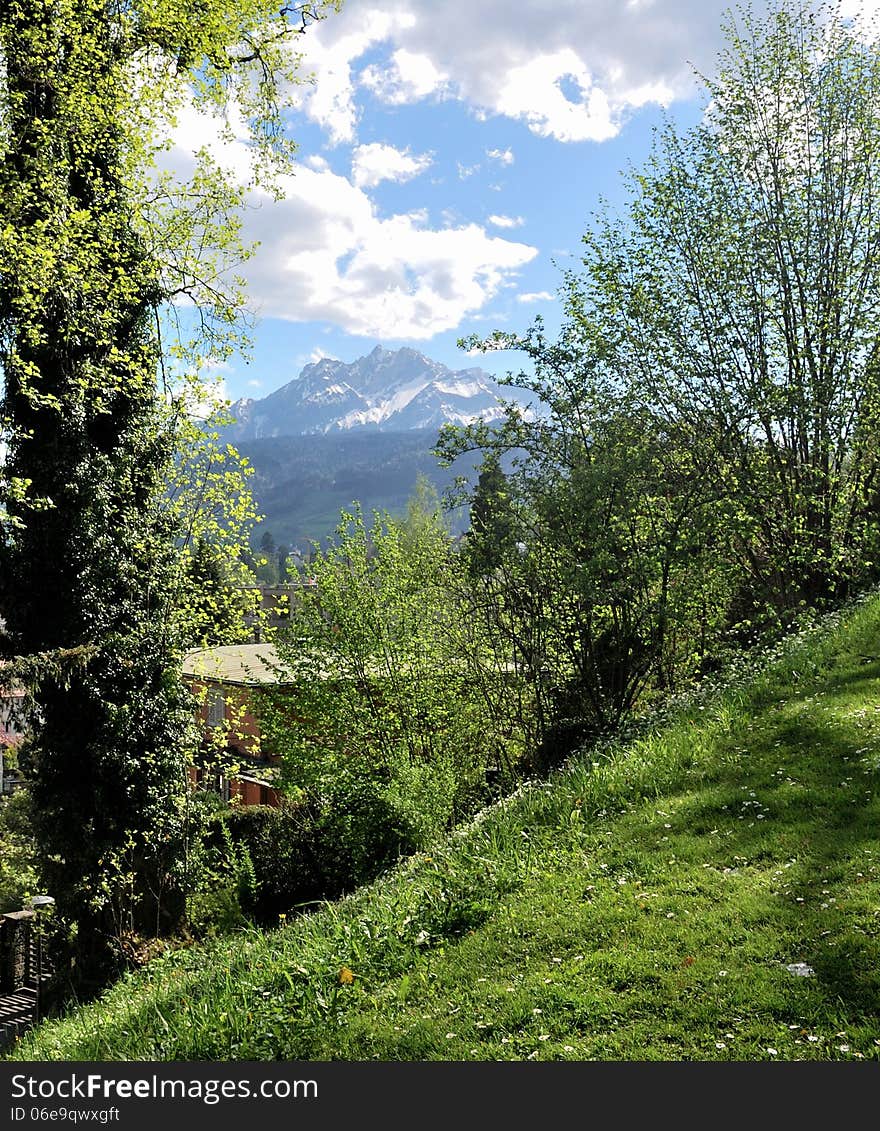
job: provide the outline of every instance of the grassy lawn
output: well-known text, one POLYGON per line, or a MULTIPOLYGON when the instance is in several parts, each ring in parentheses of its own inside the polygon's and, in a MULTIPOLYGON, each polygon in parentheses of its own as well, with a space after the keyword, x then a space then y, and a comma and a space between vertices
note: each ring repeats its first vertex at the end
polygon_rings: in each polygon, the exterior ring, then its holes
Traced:
POLYGON ((644 736, 577 759, 545 785, 527 787, 428 854, 406 861, 370 887, 267 933, 249 932, 204 948, 170 955, 121 982, 99 1001, 43 1026, 15 1050, 21 1059, 741 1060, 880 1059, 880 602, 876 597, 768 662, 762 671, 644 736))

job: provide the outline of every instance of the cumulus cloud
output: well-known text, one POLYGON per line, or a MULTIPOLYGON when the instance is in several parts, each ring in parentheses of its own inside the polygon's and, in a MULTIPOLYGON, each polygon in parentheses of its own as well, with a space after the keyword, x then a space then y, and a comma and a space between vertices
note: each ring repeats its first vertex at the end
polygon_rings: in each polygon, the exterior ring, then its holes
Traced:
POLYGON ((350 333, 375 338, 427 339, 442 331, 456 328, 465 317, 480 309, 538 253, 535 247, 493 236, 474 223, 436 229, 426 226, 424 213, 406 213, 380 219, 366 193, 346 179, 326 171, 303 170, 285 182, 285 201, 249 211, 246 234, 261 240, 261 246, 247 266, 250 293, 261 315, 295 321, 327 321, 350 333))
POLYGON ((504 229, 510 229, 522 226, 525 222, 523 217, 519 216, 513 217, 501 214, 493 214, 487 218, 489 223, 497 227, 504 229))
POLYGON ((432 160, 430 154, 412 155, 408 149, 400 150, 390 145, 381 143, 372 143, 358 146, 352 153, 352 171, 354 184, 359 187, 372 187, 384 180, 399 182, 408 180, 430 167, 432 160))
POLYGON ((515 157, 511 149, 508 148, 503 150, 499 149, 489 149, 485 151, 488 158, 495 160, 506 166, 511 165, 514 161, 515 157))
POLYGON ((520 293, 517 297, 518 302, 525 304, 547 301, 551 301, 555 298, 552 293, 545 291, 533 292, 520 293))
POLYGON ((840 7, 840 14, 844 19, 863 18, 867 19, 880 16, 880 2, 877 0, 841 0, 840 7))
POLYGON ((376 45, 392 40, 414 24, 417 16, 406 5, 387 0, 371 9, 354 5, 342 15, 331 16, 326 22, 311 26, 307 35, 295 44, 303 53, 301 73, 312 78, 312 83, 297 89, 297 100, 311 118, 327 130, 331 143, 351 142, 355 138, 358 116, 354 94, 355 84, 351 65, 376 45))
POLYGON ((311 154, 304 158, 304 162, 308 167, 318 171, 324 171, 330 168, 328 161, 323 156, 316 154, 311 154))
MULTIPOLYGON (((332 142, 356 140, 358 88, 397 106, 431 97, 453 97, 465 102, 479 119, 495 113, 525 122, 535 133, 564 141, 603 140, 617 134, 631 112, 649 103, 664 105, 695 92, 694 69, 711 74, 723 41, 722 24, 731 0, 626 0, 556 0, 551 11, 543 4, 510 5, 509 0, 481 0, 463 15, 459 0, 374 0, 366 5, 348 5, 304 36, 305 67, 315 72, 316 84, 303 90, 302 99, 308 114, 327 129, 332 142)), ((841 0, 841 14, 869 19, 880 11, 879 0, 841 0)), ((756 0, 756 9, 771 8, 770 0, 756 0)))
MULTIPOLYGON (((440 332, 457 328, 464 318, 483 308, 502 287, 512 285, 520 270, 538 254, 536 247, 492 235, 477 223, 449 222, 432 229, 425 208, 381 218, 363 186, 332 172, 326 162, 316 161, 278 179, 281 200, 260 189, 251 189, 244 215, 243 240, 260 244, 254 256, 243 265, 251 302, 258 314, 291 321, 324 321, 352 334, 377 338, 425 340, 440 332)), ((203 146, 244 185, 250 181, 250 154, 244 141, 218 138, 216 123, 183 115, 168 162, 184 175, 196 149, 203 146)), ((373 146, 361 148, 361 177, 371 182, 379 166, 373 146)), ((398 165, 408 154, 379 146, 380 156, 387 161, 391 150, 398 165)), ((412 161, 429 160, 424 154, 412 161)))
MULTIPOLYGON (((309 32, 305 61, 314 68, 318 83, 307 100, 308 113, 326 126, 333 140, 352 140, 356 134, 358 86, 394 106, 434 97, 454 97, 467 103, 476 115, 500 114, 526 123, 535 133, 565 141, 600 140, 615 136, 631 111, 650 102, 664 105, 694 92, 693 66, 711 72, 721 40, 720 24, 730 0, 590 0, 557 0, 550 16, 545 4, 510 5, 509 0, 482 0, 469 11, 463 27, 459 0, 375 0, 367 7, 352 5, 309 32)), ((498 149, 487 155, 506 164, 511 151, 498 149)))
POLYGON ((361 71, 360 82, 384 101, 391 104, 403 104, 417 101, 432 95, 442 96, 448 89, 448 81, 446 73, 437 67, 428 54, 412 52, 402 48, 392 54, 389 64, 384 66, 372 65, 361 71))
POLYGON ((335 355, 327 353, 322 347, 318 346, 311 351, 308 359, 310 363, 316 363, 322 360, 338 360, 335 355))

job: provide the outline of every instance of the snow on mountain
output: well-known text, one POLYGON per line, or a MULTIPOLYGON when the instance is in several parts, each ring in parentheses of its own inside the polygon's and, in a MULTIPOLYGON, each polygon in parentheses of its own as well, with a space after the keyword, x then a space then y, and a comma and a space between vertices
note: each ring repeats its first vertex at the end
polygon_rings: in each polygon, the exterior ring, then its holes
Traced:
POLYGON ((498 398, 515 396, 510 389, 501 389, 491 376, 476 367, 455 371, 407 347, 392 352, 377 345, 373 351, 349 364, 328 357, 304 367, 299 376, 261 400, 245 399, 233 404, 231 411, 237 422, 229 430, 234 441, 293 435, 341 433, 357 430, 404 431, 415 429, 439 429, 444 423, 469 423, 479 420, 499 420, 503 414, 498 398))

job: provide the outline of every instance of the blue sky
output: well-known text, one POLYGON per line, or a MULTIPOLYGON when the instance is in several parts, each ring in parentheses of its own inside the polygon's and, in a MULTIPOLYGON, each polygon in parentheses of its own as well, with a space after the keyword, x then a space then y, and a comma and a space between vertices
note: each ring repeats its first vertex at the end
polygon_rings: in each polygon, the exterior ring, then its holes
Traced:
MULTIPOLYGON (((244 270, 256 319, 252 363, 233 357, 219 369, 228 397, 263 396, 297 376, 303 365, 324 355, 350 361, 375 347, 409 345, 457 369, 475 363, 498 374, 517 361, 507 354, 471 360, 455 344, 463 334, 525 329, 537 313, 553 328, 561 317, 556 295, 564 268, 577 262, 580 239, 602 197, 614 208, 622 203, 623 170, 643 163, 664 113, 686 128, 698 120, 702 104, 692 67, 711 74, 722 42, 721 23, 727 4, 712 0, 482 0, 347 0, 346 6, 303 36, 303 71, 313 74, 313 83, 298 89, 288 124, 299 147, 297 169, 282 180, 283 200, 252 194, 244 234, 261 245, 244 270)), ((180 158, 204 143, 209 125, 185 112, 175 136, 180 158)), ((234 169, 242 166, 243 144, 217 142, 216 153, 234 169)), ((875 0, 843 0, 843 14, 875 12, 875 0)))

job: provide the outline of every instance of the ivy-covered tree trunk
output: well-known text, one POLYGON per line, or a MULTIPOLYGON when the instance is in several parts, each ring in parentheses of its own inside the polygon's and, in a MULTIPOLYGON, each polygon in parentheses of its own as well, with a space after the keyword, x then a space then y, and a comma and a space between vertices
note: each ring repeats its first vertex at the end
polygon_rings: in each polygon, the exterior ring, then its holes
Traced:
POLYGON ((0 578, 7 655, 72 654, 79 657, 36 676, 34 691, 33 793, 43 880, 62 914, 74 926, 78 974, 87 979, 103 974, 120 956, 119 945, 133 926, 167 927, 179 911, 174 874, 181 839, 188 717, 170 626, 174 532, 155 517, 170 453, 159 419, 155 309, 159 294, 156 265, 138 232, 121 173, 123 157, 116 118, 124 75, 101 3, 55 4, 18 0, 0 18, 7 85, 0 192, 0 345, 5 384, 3 409, 8 437, 7 479, 20 488, 7 498, 0 578))
POLYGON ((275 0, 209 0, 189 7, 178 0, 0 0, 0 353, 4 390, 0 427, 0 614, 5 619, 2 652, 33 674, 33 786, 44 881, 74 933, 80 976, 102 975, 120 958, 127 930, 171 926, 180 910, 176 874, 185 826, 186 750, 193 721, 179 675, 179 653, 206 619, 187 596, 197 576, 185 568, 192 542, 209 529, 234 567, 236 536, 252 512, 245 498, 231 498, 242 484, 199 446, 199 430, 187 419, 201 359, 226 356, 239 340, 234 329, 244 297, 231 271, 248 254, 239 241, 236 214, 246 191, 202 149, 186 185, 155 167, 183 105, 221 115, 234 104, 250 135, 253 182, 268 187, 294 154, 281 115, 300 76, 292 38, 339 5, 340 0, 311 0, 279 6, 275 0), (181 295, 199 310, 195 341, 174 341, 175 373, 162 372, 176 396, 173 413, 159 389, 161 310, 181 295), (185 465, 194 456, 203 484, 186 502, 185 465), (234 529, 219 531, 215 514, 232 515, 234 529))

